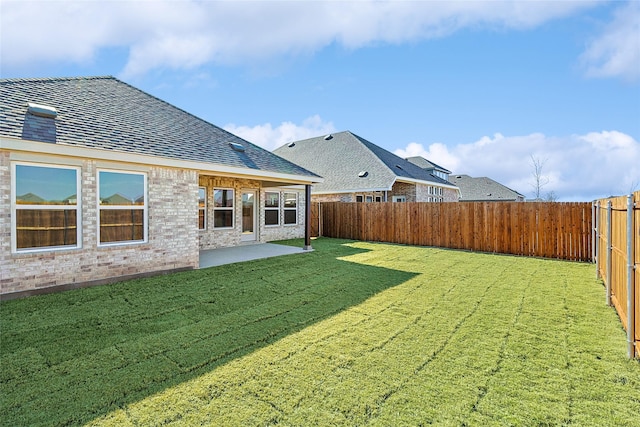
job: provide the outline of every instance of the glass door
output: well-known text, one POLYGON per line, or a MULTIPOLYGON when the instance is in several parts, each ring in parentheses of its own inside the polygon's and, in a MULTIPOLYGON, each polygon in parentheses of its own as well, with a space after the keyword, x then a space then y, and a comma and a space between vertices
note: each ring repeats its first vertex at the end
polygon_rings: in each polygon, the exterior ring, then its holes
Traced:
POLYGON ((252 190, 244 190, 242 194, 242 241, 256 241, 256 228, 257 230, 256 221, 257 220, 256 209, 257 205, 256 200, 256 196, 257 192, 252 190))

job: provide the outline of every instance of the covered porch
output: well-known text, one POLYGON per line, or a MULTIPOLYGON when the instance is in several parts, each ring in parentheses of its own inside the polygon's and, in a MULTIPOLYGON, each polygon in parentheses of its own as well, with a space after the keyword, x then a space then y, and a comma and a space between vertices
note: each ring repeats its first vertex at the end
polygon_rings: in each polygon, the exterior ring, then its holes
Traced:
POLYGON ((237 246, 205 250, 201 250, 199 256, 199 269, 259 259, 311 252, 310 248, 297 247, 272 243, 254 243, 252 244, 244 244, 237 246))

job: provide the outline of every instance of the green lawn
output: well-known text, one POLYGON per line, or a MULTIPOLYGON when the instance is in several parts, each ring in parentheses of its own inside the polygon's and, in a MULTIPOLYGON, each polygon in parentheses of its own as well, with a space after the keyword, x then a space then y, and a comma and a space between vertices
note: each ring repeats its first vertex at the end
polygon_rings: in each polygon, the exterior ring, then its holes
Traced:
POLYGON ((320 239, 314 241, 314 252, 231 265, 1 303, 0 308, 1 341, 0 378, 0 424, 9 426, 90 425, 130 426, 175 425, 267 426, 342 425, 416 426, 429 424, 461 426, 640 425, 640 363, 627 360, 625 336, 614 310, 604 305, 604 289, 595 277, 594 265, 395 245, 320 239))

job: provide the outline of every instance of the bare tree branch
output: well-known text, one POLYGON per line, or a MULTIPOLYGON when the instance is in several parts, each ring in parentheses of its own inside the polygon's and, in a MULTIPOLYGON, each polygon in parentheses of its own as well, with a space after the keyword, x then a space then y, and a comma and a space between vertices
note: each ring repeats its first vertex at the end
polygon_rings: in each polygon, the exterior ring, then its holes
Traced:
POLYGON ((547 159, 541 159, 533 155, 531 155, 532 172, 533 180, 532 186, 534 190, 535 200, 541 200, 541 193, 542 189, 545 185, 549 183, 549 178, 543 175, 543 169, 545 162, 546 164, 547 159))

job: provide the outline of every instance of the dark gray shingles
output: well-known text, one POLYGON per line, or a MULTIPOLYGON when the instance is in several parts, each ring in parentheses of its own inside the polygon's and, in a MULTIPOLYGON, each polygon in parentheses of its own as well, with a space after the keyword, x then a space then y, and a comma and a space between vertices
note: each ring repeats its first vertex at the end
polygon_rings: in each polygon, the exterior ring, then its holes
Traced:
POLYGON ((389 190, 397 178, 408 178, 438 184, 452 185, 449 182, 436 177, 424 170, 402 158, 348 131, 333 134, 331 139, 327 140, 324 135, 300 141, 280 147, 273 152, 324 177, 325 181, 314 186, 314 192, 325 192, 357 190, 389 190), (358 176, 360 172, 368 172, 367 176, 363 178, 358 176))
POLYGON ((269 172, 297 175, 309 178, 318 178, 315 174, 276 155, 115 78, 109 76, 103 77, 34 79, 0 79, 0 134, 9 137, 29 139, 78 146, 157 156, 182 160, 197 161, 220 165, 254 169, 269 172), (58 112, 55 122, 55 137, 40 128, 25 132, 28 101, 55 107, 58 112), (245 152, 240 155, 229 146, 230 141, 245 146, 245 152))
POLYGON ((445 168, 430 161, 420 156, 413 156, 406 158, 406 160, 424 169, 433 169, 444 173, 449 174, 452 172, 445 168))
POLYGON ((485 177, 474 178, 467 175, 451 175, 450 182, 457 186, 460 190, 461 196, 460 201, 515 201, 520 198, 524 199, 523 195, 489 178, 485 177))

